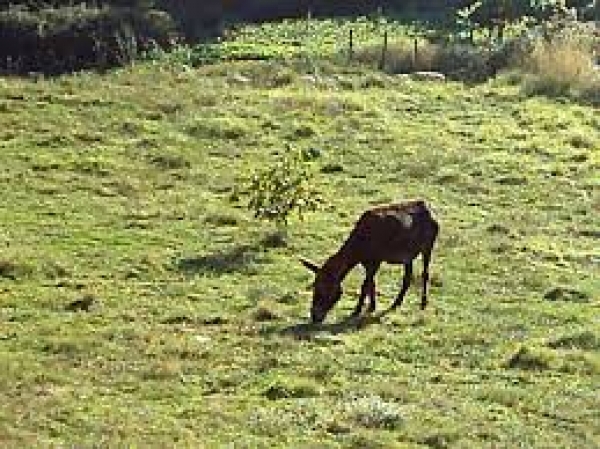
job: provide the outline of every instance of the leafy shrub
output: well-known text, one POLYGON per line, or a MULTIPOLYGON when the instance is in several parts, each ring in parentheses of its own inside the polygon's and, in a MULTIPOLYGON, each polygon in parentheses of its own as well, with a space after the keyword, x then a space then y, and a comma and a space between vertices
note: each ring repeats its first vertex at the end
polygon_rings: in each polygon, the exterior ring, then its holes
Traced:
POLYGON ((291 148, 287 148, 286 152, 277 158, 270 166, 256 171, 245 185, 238 186, 238 191, 245 194, 249 197, 247 206, 254 214, 256 218, 262 218, 275 222, 279 228, 283 228, 287 226, 290 215, 296 211, 301 219, 304 212, 316 210, 322 201, 313 186, 313 175, 307 166, 308 161, 305 152, 295 150, 291 148))
POLYGON ((530 24, 538 24, 548 21, 569 17, 570 13, 562 0, 513 0, 509 1, 503 0, 478 0, 457 11, 455 21, 455 25, 457 29, 459 38, 472 42, 475 31, 484 30, 488 31, 488 38, 495 34, 498 40, 502 41, 507 27, 524 21, 530 24))

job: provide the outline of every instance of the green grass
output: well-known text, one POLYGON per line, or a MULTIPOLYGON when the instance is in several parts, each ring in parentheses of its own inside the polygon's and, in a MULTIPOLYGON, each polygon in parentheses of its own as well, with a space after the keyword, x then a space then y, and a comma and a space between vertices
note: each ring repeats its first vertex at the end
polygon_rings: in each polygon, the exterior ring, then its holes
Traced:
MULTIPOLYGON (((492 83, 469 88, 457 83, 422 83, 330 65, 310 83, 292 64, 240 61, 187 71, 156 64, 139 65, 102 76, 87 74, 38 81, 7 78, 0 80, 0 341, 0 445, 7 447, 58 446, 102 446, 289 447, 486 447, 593 448, 600 444, 598 323, 600 280, 598 233, 600 229, 600 119, 594 108, 520 95, 519 88, 492 83), (431 203, 442 226, 434 258, 430 308, 420 313, 417 289, 411 289, 403 308, 381 319, 367 319, 349 326, 334 324, 351 313, 361 278, 358 270, 347 279, 345 296, 321 330, 306 330, 312 276, 296 261, 299 254, 321 261, 339 246, 360 212, 371 205, 418 196, 431 203), (238 178, 267 163, 288 144, 315 149, 316 188, 322 192, 327 207, 292 223, 284 242, 269 225, 253 220, 242 204, 229 201, 238 178), (87 312, 71 306, 80 299, 92 301, 87 312), (285 83, 270 82, 285 73, 285 83)), ((399 290, 400 270, 386 265, 378 277, 381 307, 387 306, 399 290)))
MULTIPOLYGON (((382 46, 385 32, 390 40, 408 41, 409 37, 431 34, 431 30, 422 25, 411 24, 384 17, 375 18, 359 17, 354 19, 327 19, 319 18, 291 19, 275 22, 256 24, 239 25, 227 31, 223 39, 218 42, 178 47, 166 54, 159 50, 148 55, 150 59, 166 59, 188 65, 195 66, 226 61, 247 60, 289 60, 299 59, 305 63, 311 64, 324 58, 336 60, 347 60, 350 55, 350 33, 352 32, 352 51, 364 47, 382 46)), ((378 59, 372 66, 377 67, 378 59)))

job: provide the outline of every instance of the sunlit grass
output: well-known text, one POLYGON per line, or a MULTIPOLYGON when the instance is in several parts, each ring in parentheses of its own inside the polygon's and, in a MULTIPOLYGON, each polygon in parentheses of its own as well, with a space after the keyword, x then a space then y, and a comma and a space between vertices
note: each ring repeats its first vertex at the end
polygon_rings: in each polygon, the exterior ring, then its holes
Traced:
MULTIPOLYGON (((0 182, 4 196, 0 206, 0 367, 0 442, 7 447, 58 445, 221 446, 233 443, 254 447, 394 447, 427 445, 433 447, 595 447, 598 443, 598 338, 600 190, 600 119, 591 107, 522 96, 518 87, 501 83, 469 87, 456 83, 419 83, 359 68, 328 64, 312 79, 290 62, 239 62, 185 70, 160 63, 140 65, 101 76, 86 74, 47 80, 0 79, 0 182), (341 244, 359 213, 372 204, 417 197, 428 200, 441 224, 440 243, 434 254, 431 307, 420 313, 416 286, 410 290, 403 308, 380 319, 364 319, 350 325, 335 325, 351 312, 362 276, 358 269, 347 279, 344 297, 323 329, 306 330, 312 278, 296 260, 299 254, 321 261, 341 244), (268 162, 289 143, 313 151, 314 182, 326 201, 324 209, 292 222, 284 243, 270 224, 257 221, 230 195, 239 179, 268 162), (74 306, 90 297, 90 307, 74 306), (285 83, 273 82, 282 73, 285 83)), ((386 265, 379 275, 380 308, 387 306, 398 292, 401 270, 386 265)))

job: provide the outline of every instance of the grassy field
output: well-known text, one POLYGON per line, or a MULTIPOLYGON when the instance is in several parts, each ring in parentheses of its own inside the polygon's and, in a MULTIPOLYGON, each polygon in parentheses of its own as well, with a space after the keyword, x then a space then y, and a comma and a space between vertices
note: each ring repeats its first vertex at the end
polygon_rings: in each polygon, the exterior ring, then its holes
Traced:
MULTIPOLYGON (((166 55, 162 55, 162 59, 184 60, 193 65, 210 62, 238 60, 301 59, 307 61, 327 59, 346 60, 350 57, 350 34, 352 31, 352 51, 362 48, 382 45, 384 33, 387 33, 390 42, 399 43, 408 43, 412 49, 414 38, 418 38, 420 43, 424 42, 424 37, 433 33, 434 29, 425 25, 399 21, 384 17, 359 17, 355 19, 300 19, 242 25, 229 29, 222 40, 193 47, 183 46, 173 49, 166 55)), ((379 58, 375 58, 375 67, 379 58)))
MULTIPOLYGON (((522 96, 518 87, 497 81, 474 87, 413 81, 346 67, 324 67, 318 77, 303 76, 301 68, 270 62, 222 63, 193 70, 148 63, 104 75, 83 74, 50 80, 0 79, 0 371, 0 445, 4 447, 72 446, 77 447, 281 447, 324 448, 459 447, 600 448, 600 116, 597 110, 570 103, 522 96), (371 205, 407 198, 426 198, 441 223, 441 236, 434 257, 430 308, 421 313, 416 288, 411 289, 402 309, 384 317, 339 324, 352 310, 362 274, 356 270, 346 282, 346 295, 322 328, 307 328, 311 275, 296 260, 301 254, 321 261, 341 244, 359 213, 371 205), (286 144, 319 150, 311 165, 326 207, 290 224, 288 241, 282 242, 269 224, 254 220, 241 204, 229 201, 237 180, 269 162, 286 144), (76 300, 91 301, 89 310, 74 310, 76 300)), ((402 271, 387 265, 379 274, 380 308, 389 305, 398 290, 402 271)))

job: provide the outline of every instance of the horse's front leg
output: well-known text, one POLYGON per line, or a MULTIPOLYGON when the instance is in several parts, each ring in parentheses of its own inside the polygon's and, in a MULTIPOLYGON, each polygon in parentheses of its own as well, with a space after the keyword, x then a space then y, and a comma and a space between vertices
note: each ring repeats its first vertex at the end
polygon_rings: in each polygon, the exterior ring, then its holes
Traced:
POLYGON ((375 276, 381 263, 370 263, 364 265, 366 270, 365 279, 362 284, 358 302, 356 307, 352 315, 357 316, 360 314, 364 306, 365 299, 368 295, 369 299, 368 313, 372 313, 376 308, 376 293, 375 276))

